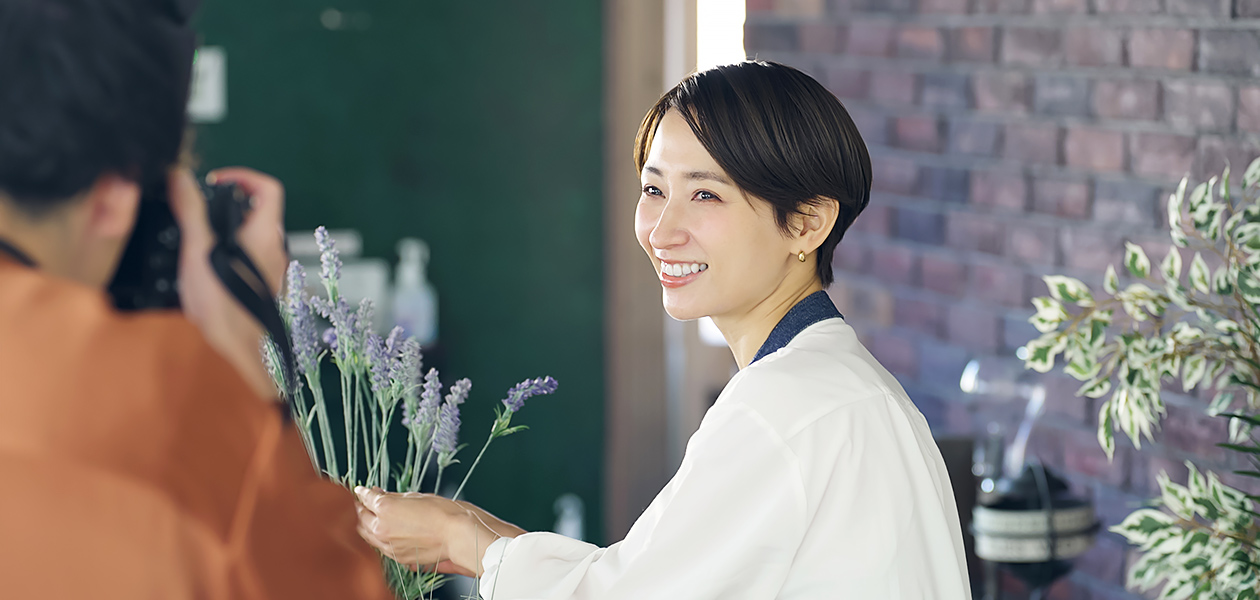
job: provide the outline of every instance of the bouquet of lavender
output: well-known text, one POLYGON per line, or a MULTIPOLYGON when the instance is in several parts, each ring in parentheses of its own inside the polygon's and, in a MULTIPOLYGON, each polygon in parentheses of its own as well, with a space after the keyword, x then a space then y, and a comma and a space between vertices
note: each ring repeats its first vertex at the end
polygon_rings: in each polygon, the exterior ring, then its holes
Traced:
MULTIPOLYGON (((368 299, 352 308, 339 291, 341 262, 333 240, 322 226, 314 233, 321 252, 320 280, 327 296, 315 297, 305 294, 306 274, 295 260, 288 269, 287 292, 280 308, 291 334, 297 373, 286 377, 274 342, 266 343, 263 355, 276 386, 288 396, 301 437, 315 469, 349 489, 359 485, 399 492, 420 492, 432 464, 437 468, 431 491, 439 494, 446 469, 459 462, 460 405, 468 398, 472 383, 464 378, 447 387, 445 395, 436 369, 423 370, 420 344, 396 326, 384 339, 372 331, 373 304, 368 299), (328 357, 340 373, 340 397, 330 405, 342 408, 336 424, 321 379, 321 368, 328 357), (391 457, 388 440, 399 427, 408 439, 403 457, 391 457)), ((457 500, 491 442, 525 428, 511 425, 511 419, 529 397, 554 392, 558 383, 550 377, 524 381, 510 390, 484 444, 453 496, 457 500)), ((444 581, 441 575, 413 571, 383 557, 387 577, 399 598, 414 600, 432 592, 444 581)))

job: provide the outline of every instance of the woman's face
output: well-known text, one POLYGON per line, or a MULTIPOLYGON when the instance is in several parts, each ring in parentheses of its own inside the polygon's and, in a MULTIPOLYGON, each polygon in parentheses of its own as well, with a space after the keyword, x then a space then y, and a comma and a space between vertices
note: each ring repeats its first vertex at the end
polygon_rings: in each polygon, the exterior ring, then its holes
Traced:
POLYGON ((778 229, 769 205, 741 191, 704 148, 685 121, 675 110, 662 117, 652 142, 641 176, 642 190, 636 213, 636 233, 639 243, 651 259, 663 288, 663 305, 674 319, 689 320, 709 316, 719 319, 746 314, 775 293, 786 278, 799 250, 791 247, 794 240, 778 229))

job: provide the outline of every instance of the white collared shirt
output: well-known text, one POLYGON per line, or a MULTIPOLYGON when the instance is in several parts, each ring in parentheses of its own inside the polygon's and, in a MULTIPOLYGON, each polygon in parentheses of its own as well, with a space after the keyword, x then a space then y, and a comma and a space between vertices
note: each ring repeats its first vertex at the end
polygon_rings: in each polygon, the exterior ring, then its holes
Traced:
POLYGON ((808 325, 785 346, 743 369, 730 381, 689 442, 680 469, 631 528, 625 539, 606 548, 543 532, 496 540, 485 552, 480 592, 486 600, 803 599, 841 598, 850 600, 971 599, 960 524, 945 465, 925 420, 896 381, 859 342, 852 328, 838 317, 808 325))

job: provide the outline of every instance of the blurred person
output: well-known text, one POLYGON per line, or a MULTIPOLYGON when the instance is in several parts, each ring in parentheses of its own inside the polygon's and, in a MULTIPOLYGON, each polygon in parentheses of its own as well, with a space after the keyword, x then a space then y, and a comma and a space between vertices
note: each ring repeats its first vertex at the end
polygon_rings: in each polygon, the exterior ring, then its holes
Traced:
POLYGON ((604 548, 546 532, 528 533, 468 504, 428 495, 398 495, 360 488, 360 533, 378 549, 400 561, 481 576, 480 591, 489 600, 693 598, 902 600, 971 598, 960 524, 945 466, 926 421, 897 382, 863 346, 827 295, 834 248, 869 201, 871 166, 866 147, 843 105, 812 78, 790 67, 768 62, 745 62, 696 73, 665 94, 648 113, 640 129, 635 157, 642 184, 636 215, 636 236, 659 276, 665 310, 679 321, 709 316, 724 335, 740 368, 692 436, 679 470, 621 541, 604 548))
MULTIPOLYGON (((356 535, 353 496, 316 475, 260 361, 261 328, 219 283, 207 257, 214 241, 201 192, 190 173, 178 166, 195 39, 187 24, 190 4, 165 0, 0 0, 0 481, 0 597, 126 599, 388 598, 376 553, 356 535), (117 312, 105 292, 135 225, 143 187, 165 180, 182 236, 180 277, 183 311, 117 312)), ((239 242, 277 291, 287 262, 282 240, 283 192, 280 182, 246 168, 213 172, 219 182, 236 184, 253 197, 253 210, 239 232, 239 242)))

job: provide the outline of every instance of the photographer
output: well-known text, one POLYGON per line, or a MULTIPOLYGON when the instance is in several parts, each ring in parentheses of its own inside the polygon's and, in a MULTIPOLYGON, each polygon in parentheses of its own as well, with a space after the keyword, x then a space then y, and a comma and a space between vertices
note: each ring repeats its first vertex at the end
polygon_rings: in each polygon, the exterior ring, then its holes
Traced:
MULTIPOLYGON (((178 0, 0 0, 0 482, 0 598, 387 598, 376 554, 357 537, 350 494, 316 475, 259 359, 262 330, 219 281, 207 258, 215 239, 206 215, 206 202, 190 172, 178 166, 194 39, 187 23, 190 2, 178 0), (164 183, 181 233, 179 277, 183 311, 117 312, 105 291, 134 230, 144 191, 164 183)), ((234 184, 252 197, 252 209, 236 236, 273 291, 279 288, 286 261, 282 238, 283 190, 278 181, 254 171, 237 168, 212 173, 215 181, 234 184)))

